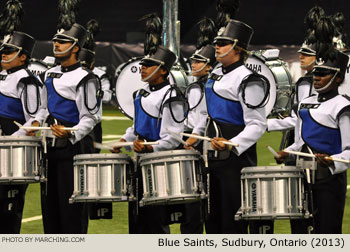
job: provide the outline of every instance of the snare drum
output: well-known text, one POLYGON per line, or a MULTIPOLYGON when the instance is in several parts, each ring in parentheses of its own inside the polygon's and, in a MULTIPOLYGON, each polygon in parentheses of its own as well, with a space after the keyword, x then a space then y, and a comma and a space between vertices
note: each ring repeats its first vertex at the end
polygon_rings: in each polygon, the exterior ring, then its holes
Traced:
POLYGON ((143 155, 140 159, 140 164, 142 172, 142 178, 144 194, 142 199, 140 202, 140 206, 149 205, 162 205, 187 203, 199 200, 206 197, 202 183, 200 161, 200 152, 193 150, 174 150, 172 151, 166 151, 148 154, 143 155))
POLYGON ((70 203, 79 202, 118 202, 135 200, 131 183, 130 176, 132 165, 132 160, 128 155, 124 154, 108 153, 110 154, 82 154, 74 156, 74 191, 69 201, 70 203))
MULTIPOLYGON (((114 98, 119 110, 124 114, 132 120, 134 116, 134 104, 133 93, 138 90, 145 87, 148 83, 141 81, 141 66, 140 64, 142 57, 134 57, 127 62, 122 64, 121 66, 117 68, 116 81, 115 85, 112 90, 113 90, 113 98, 114 98)), ((188 81, 185 71, 179 66, 174 66, 171 70, 169 76, 169 84, 176 84, 183 91, 184 91, 189 82, 188 81)))
POLYGON ((44 179, 41 163, 42 158, 41 148, 41 144, 40 140, 36 137, 28 136, 0 136, 0 184, 23 184, 39 182, 44 179))
POLYGON ((264 220, 279 219, 295 219, 306 218, 308 213, 307 208, 307 201, 304 196, 304 187, 302 170, 294 166, 264 166, 262 167, 247 167, 242 169, 241 182, 241 208, 236 215, 236 219, 240 218, 249 220, 266 219, 264 220))

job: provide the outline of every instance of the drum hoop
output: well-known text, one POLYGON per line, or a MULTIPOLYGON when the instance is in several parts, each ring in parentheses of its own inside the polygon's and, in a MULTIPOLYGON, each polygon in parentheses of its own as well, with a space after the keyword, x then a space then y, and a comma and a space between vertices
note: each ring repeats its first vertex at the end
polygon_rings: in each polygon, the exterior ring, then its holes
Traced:
POLYGON ((91 154, 79 154, 74 156, 73 160, 75 161, 79 161, 83 159, 84 161, 88 159, 96 160, 99 159, 103 158, 110 159, 126 159, 131 160, 131 158, 129 155, 121 153, 95 153, 91 154))
POLYGON ((143 161, 150 159, 160 159, 169 158, 169 156, 175 156, 173 157, 180 156, 187 156, 191 155, 195 156, 199 156, 201 155, 199 151, 195 150, 171 150, 169 151, 165 151, 150 153, 141 155, 140 160, 140 162, 143 161))
POLYGON ((242 173, 252 173, 269 172, 290 172, 301 171, 301 169, 299 167, 295 166, 253 166, 251 167, 244 167, 241 172, 242 173))
POLYGON ((133 120, 133 116, 132 118, 129 114, 128 115, 125 111, 121 106, 118 100, 116 92, 116 86, 121 73, 126 67, 126 66, 135 61, 140 60, 144 57, 139 56, 141 57, 133 57, 128 60, 129 61, 124 62, 125 64, 120 68, 116 74, 115 78, 114 91, 115 95, 111 95, 113 96, 117 106, 120 111, 126 116, 130 119, 133 120))
POLYGON ((175 156, 172 158, 166 157, 161 159, 145 160, 140 161, 140 166, 145 166, 145 165, 161 163, 170 162, 190 161, 198 161, 199 159, 199 157, 193 157, 195 156, 183 158, 179 159, 179 156, 175 156))
POLYGON ((105 160, 99 159, 95 159, 90 161, 86 160, 82 161, 78 160, 74 161, 74 166, 87 165, 103 165, 124 164, 130 164, 130 160, 124 159, 123 160, 117 159, 116 160, 110 159, 105 160))
POLYGON ((242 175, 241 177, 242 181, 244 179, 259 179, 261 180, 271 178, 269 179, 276 178, 274 179, 285 178, 303 178, 303 176, 301 172, 299 173, 301 174, 267 174, 263 174, 263 176, 249 175, 242 175))

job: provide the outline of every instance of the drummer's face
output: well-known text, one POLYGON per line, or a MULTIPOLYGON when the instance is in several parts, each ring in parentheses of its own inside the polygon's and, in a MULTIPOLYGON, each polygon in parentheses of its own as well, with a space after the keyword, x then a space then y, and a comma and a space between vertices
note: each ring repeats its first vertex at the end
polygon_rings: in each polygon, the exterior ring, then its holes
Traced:
POLYGON ((15 52, 7 53, 2 53, 1 56, 2 59, 1 66, 3 70, 8 70, 18 66, 20 66, 24 64, 25 58, 26 57, 23 53, 21 56, 16 56, 17 52, 18 51, 13 51, 15 52), (2 61, 9 61, 12 59, 14 60, 10 61, 12 62, 6 63, 2 61))
MULTIPOLYGON (((316 75, 314 73, 313 78, 313 82, 315 89, 319 89, 325 87, 329 82, 333 78, 334 74, 328 74, 324 76, 316 75)), ((328 88, 324 90, 319 92, 320 93, 326 93, 333 89, 338 88, 338 83, 337 85, 338 78, 335 78, 333 81, 333 82, 328 88)))
POLYGON ((157 83, 161 76, 165 74, 165 71, 161 68, 160 67, 157 71, 158 65, 151 66, 147 66, 143 65, 141 67, 141 77, 142 79, 146 79, 149 76, 153 74, 153 75, 149 80, 148 78, 147 82, 152 84, 155 83, 155 84, 157 83))
POLYGON ((315 60, 316 56, 307 55, 302 53, 299 53, 300 64, 301 68, 307 71, 311 71, 315 63, 315 60))
POLYGON ((193 60, 191 65, 192 71, 192 75, 199 78, 203 76, 207 75, 210 69, 210 66, 208 65, 204 67, 204 65, 207 63, 202 61, 193 60), (202 70, 198 72, 201 68, 202 70))

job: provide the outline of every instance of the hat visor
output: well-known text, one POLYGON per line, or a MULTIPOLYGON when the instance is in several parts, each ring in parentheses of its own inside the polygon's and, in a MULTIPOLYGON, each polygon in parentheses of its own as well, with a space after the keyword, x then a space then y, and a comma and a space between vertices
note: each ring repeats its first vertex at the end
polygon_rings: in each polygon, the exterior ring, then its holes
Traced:
POLYGON ((65 43, 71 42, 72 44, 74 41, 74 39, 70 37, 66 36, 65 36, 62 34, 56 34, 52 39, 52 41, 55 41, 53 42, 57 41, 65 43))
POLYGON ((316 52, 310 50, 305 48, 301 48, 298 50, 298 54, 299 53, 311 56, 316 56, 316 52))
POLYGON ((208 60, 207 58, 203 56, 198 54, 195 54, 191 56, 190 59, 193 60, 204 62, 207 62, 208 60))
POLYGON ((156 61, 151 58, 145 58, 141 60, 139 64, 143 66, 149 67, 153 66, 157 66, 161 64, 160 63, 156 61))
POLYGON ((0 53, 6 54, 10 54, 14 52, 17 52, 19 49, 15 46, 10 45, 12 44, 3 44, 0 48, 0 53))
POLYGON ((214 44, 219 40, 231 41, 232 42, 235 40, 229 37, 219 36, 218 36, 216 37, 215 37, 213 42, 214 44))

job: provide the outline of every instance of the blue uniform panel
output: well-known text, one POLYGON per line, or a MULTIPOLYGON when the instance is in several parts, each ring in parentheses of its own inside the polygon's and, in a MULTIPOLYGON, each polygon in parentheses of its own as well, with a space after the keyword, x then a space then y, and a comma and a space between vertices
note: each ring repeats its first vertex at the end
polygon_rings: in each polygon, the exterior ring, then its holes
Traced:
POLYGON ((149 115, 142 109, 141 102, 141 95, 138 95, 135 100, 134 102, 135 110, 135 128, 136 132, 146 139, 155 141, 160 139, 160 135, 161 120, 160 118, 157 126, 157 123, 158 119, 153 117, 149 115))
POLYGON ((69 100, 66 99, 60 96, 55 90, 53 86, 53 78, 47 78, 45 83, 47 88, 48 98, 49 103, 48 104, 48 108, 50 113, 56 118, 63 121, 72 123, 77 124, 79 123, 79 111, 76 105, 75 101, 69 100))
POLYGON ((311 147, 312 149, 316 150, 320 153, 325 153, 330 155, 337 154, 342 152, 340 129, 333 129, 322 125, 316 122, 311 116, 308 109, 300 109, 299 113, 302 120, 302 137, 305 143, 311 147))
POLYGON ((236 125, 244 125, 243 112, 242 106, 239 101, 231 101, 219 96, 214 92, 213 88, 214 80, 209 79, 206 85, 205 91, 208 113, 211 118, 216 121, 236 125), (208 104, 212 104, 214 106, 208 106, 208 104))
POLYGON ((19 99, 6 96, 0 93, 0 115, 5 117, 7 118, 11 118, 15 119, 19 121, 25 121, 25 117, 24 114, 21 100, 19 99))

